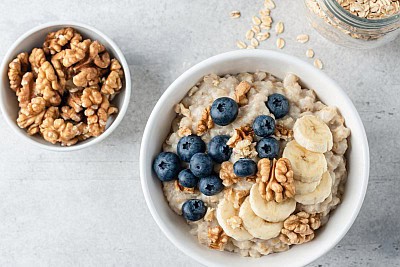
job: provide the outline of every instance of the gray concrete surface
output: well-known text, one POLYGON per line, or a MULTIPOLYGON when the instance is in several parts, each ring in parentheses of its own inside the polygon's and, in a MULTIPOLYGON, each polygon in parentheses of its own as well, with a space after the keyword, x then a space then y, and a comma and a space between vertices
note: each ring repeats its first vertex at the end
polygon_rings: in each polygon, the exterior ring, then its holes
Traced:
MULTIPOLYGON (((200 266, 176 249, 163 235, 153 220, 147 208, 140 188, 138 160, 141 137, 147 119, 155 103, 171 82, 192 65, 213 55, 235 49, 235 40, 242 37, 250 24, 250 16, 257 13, 262 4, 260 0, 235 1, 231 0, 197 1, 174 0, 120 1, 2 1, 0 8, 0 53, 1 59, 14 40, 33 26, 55 20, 75 20, 96 26, 115 40, 125 54, 132 71, 133 93, 128 113, 116 131, 102 143, 86 150, 70 153, 56 153, 38 149, 19 140, 0 117, 0 266, 200 266), (244 16, 239 20, 230 20, 229 11, 238 9, 244 16)), ((325 71, 344 88, 356 106, 365 125, 370 144, 371 158, 371 177, 367 195, 359 217, 345 238, 332 251, 309 266, 400 266, 400 196, 400 160, 399 147, 400 117, 399 113, 400 71, 400 40, 372 51, 357 51, 338 47, 324 40, 308 26, 301 10, 302 1, 277 0, 278 7, 272 17, 285 22, 287 45, 283 52, 304 58, 305 48, 312 47, 325 64, 325 71), (297 44, 294 39, 298 33, 310 33, 311 41, 306 45, 297 44)), ((262 49, 275 49, 273 40, 260 45, 262 49)))

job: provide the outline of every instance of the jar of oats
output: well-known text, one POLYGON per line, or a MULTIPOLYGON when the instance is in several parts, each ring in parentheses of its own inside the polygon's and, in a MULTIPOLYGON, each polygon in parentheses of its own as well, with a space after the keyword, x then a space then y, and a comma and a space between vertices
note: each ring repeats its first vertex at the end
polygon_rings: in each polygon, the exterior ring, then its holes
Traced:
POLYGON ((395 39, 400 34, 400 0, 305 0, 306 13, 312 26, 322 35, 333 42, 343 46, 362 49, 374 48, 385 44, 395 39))

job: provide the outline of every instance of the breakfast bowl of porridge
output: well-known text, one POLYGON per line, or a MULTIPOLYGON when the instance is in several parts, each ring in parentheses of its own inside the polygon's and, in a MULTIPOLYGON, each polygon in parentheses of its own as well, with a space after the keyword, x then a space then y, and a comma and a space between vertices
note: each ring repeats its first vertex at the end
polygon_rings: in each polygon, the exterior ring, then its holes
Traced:
POLYGON ((194 66, 178 78, 166 91, 156 105, 148 121, 141 145, 140 166, 142 187, 147 204, 156 222, 170 241, 189 256, 208 266, 304 266, 324 254, 340 241, 352 225, 361 207, 367 187, 369 171, 369 151, 365 131, 355 107, 340 87, 319 70, 296 58, 272 51, 235 51, 213 57, 194 66))

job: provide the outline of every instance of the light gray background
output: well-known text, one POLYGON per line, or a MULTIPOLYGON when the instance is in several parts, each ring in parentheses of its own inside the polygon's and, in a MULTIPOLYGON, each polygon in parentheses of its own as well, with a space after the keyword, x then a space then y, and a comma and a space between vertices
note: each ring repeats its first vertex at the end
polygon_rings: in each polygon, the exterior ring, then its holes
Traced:
MULTIPOLYGON (((114 39, 124 53, 131 68, 133 84, 133 92, 129 109, 123 121, 113 134, 100 144, 82 151, 67 153, 56 153, 38 149, 18 139, 0 116, 0 266, 200 266, 176 249, 163 235, 153 220, 147 208, 141 191, 138 163, 140 142, 145 123, 156 101, 172 81, 191 66, 213 55, 235 49, 235 40, 243 37, 250 24, 251 18, 262 6, 262 0, 211 0, 81 1, 45 1, 2 1, 0 8, 0 53, 1 59, 9 47, 24 32, 39 24, 59 20, 75 20, 95 26, 114 39), (228 14, 232 10, 240 10, 243 18, 231 21, 228 14)), ((325 64, 325 71, 344 88, 358 109, 368 134, 371 154, 371 174, 367 196, 360 214, 347 236, 330 252, 309 266, 400 266, 399 246, 400 234, 400 180, 399 176, 400 162, 399 146, 400 118, 399 112, 400 72, 400 40, 372 51, 358 51, 341 48, 323 39, 307 25, 300 0, 276 0, 278 7, 273 13, 274 19, 285 21, 286 30, 283 36, 288 42, 283 52, 303 58, 306 49, 312 47, 325 64), (295 35, 309 32, 312 41, 305 45, 294 42, 295 35)), ((275 49, 275 37, 261 45, 262 49, 275 49)))

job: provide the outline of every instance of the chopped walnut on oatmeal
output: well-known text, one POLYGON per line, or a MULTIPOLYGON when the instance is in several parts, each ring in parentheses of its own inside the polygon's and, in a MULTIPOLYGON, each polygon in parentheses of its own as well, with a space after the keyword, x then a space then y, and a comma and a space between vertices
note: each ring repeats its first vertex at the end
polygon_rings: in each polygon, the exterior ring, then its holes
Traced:
POLYGON ((234 130, 234 133, 230 139, 228 140, 227 145, 233 148, 237 145, 237 143, 243 140, 247 140, 251 142, 253 141, 254 136, 254 132, 252 128, 250 126, 246 125, 234 130))
POLYGON ((186 126, 183 126, 179 127, 178 133, 177 131, 179 137, 182 137, 191 135, 192 133, 191 129, 186 126))
POLYGON ((223 251, 223 250, 225 246, 228 241, 229 237, 228 237, 220 226, 214 226, 216 227, 212 227, 208 228, 208 238, 209 242, 208 246, 213 249, 223 251))
POLYGON ((274 136, 279 139, 286 140, 284 141, 289 141, 293 139, 293 130, 291 129, 289 129, 282 125, 278 123, 275 126, 274 136))
POLYGON ((233 163, 229 161, 226 161, 221 164, 221 168, 219 173, 219 177, 221 178, 223 182, 222 182, 224 186, 230 186, 238 182, 239 178, 239 177, 236 176, 233 171, 233 163))
POLYGON ((199 121, 197 127, 197 135, 202 135, 210 129, 214 127, 214 123, 212 119, 210 114, 211 106, 209 106, 203 110, 201 119, 199 121))
POLYGON ((246 81, 243 81, 239 83, 239 84, 235 89, 235 98, 236 102, 240 105, 245 105, 248 103, 247 94, 251 88, 251 84, 250 83, 246 81))
POLYGON ((319 214, 310 214, 306 212, 302 211, 292 215, 284 221, 284 227, 281 231, 281 235, 279 237, 281 241, 287 244, 300 244, 305 243, 311 241, 314 237, 314 230, 316 230, 321 226, 321 222, 319 214))
POLYGON ((178 180, 175 180, 174 186, 176 191, 187 193, 190 193, 188 194, 194 193, 195 189, 196 188, 187 188, 181 185, 178 180))
POLYGON ((242 190, 231 188, 224 190, 224 198, 232 203, 233 203, 235 208, 238 209, 245 199, 249 194, 250 191, 248 190, 242 190))

